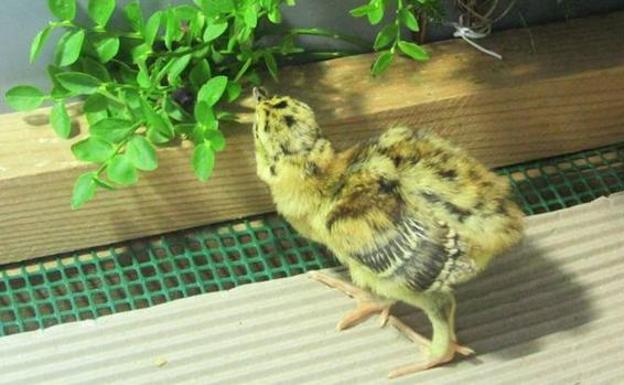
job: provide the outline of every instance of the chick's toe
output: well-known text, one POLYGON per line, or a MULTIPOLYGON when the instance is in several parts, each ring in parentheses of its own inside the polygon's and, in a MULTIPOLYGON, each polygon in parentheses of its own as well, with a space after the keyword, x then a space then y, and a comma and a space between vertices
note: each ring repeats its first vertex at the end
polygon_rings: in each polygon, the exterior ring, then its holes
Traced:
POLYGON ((313 279, 342 292, 348 296, 356 300, 356 308, 350 311, 341 318, 336 327, 339 331, 347 329, 362 323, 375 314, 380 314, 380 326, 384 326, 388 319, 390 313, 390 309, 394 302, 376 297, 368 292, 344 281, 327 274, 315 271, 309 273, 309 276, 313 279))

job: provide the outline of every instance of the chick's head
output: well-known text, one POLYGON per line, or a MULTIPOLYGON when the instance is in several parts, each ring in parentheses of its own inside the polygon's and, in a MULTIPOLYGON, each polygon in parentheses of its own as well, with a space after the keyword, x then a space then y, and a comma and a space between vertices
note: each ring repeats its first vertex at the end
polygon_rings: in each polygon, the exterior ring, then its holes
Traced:
POLYGON ((268 159, 275 159, 283 156, 304 154, 311 150, 321 134, 313 112, 309 106, 302 102, 287 96, 269 96, 262 88, 254 88, 254 97, 256 101, 255 116, 255 121, 253 128, 255 140, 256 152, 263 154, 268 159))

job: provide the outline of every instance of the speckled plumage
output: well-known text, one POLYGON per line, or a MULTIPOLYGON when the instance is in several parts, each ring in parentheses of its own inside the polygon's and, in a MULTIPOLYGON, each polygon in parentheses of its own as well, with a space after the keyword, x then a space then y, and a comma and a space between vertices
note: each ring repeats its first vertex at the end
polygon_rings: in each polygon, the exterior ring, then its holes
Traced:
POLYGON ((303 235, 327 246, 348 269, 354 284, 386 299, 403 301, 426 311, 435 327, 430 357, 449 360, 449 345, 455 341, 453 326, 454 301, 451 292, 452 286, 474 277, 491 259, 517 242, 522 235, 522 213, 509 198, 510 191, 507 181, 489 170, 462 150, 428 131, 416 131, 403 127, 391 128, 378 137, 338 152, 322 134, 311 109, 303 103, 288 97, 269 97, 259 93, 254 130, 258 176, 269 186, 278 211, 303 235))

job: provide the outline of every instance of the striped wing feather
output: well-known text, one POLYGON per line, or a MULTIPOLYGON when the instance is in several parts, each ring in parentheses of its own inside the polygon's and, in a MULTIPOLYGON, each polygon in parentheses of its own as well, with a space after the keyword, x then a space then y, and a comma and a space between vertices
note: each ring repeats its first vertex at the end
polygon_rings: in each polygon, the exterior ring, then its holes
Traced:
POLYGON ((458 278, 468 276, 471 272, 471 265, 466 263, 458 236, 455 232, 442 222, 438 222, 436 226, 427 226, 413 218, 403 218, 400 223, 395 237, 373 250, 356 254, 352 257, 382 277, 402 281, 411 289, 417 291, 435 290, 456 282, 458 278))

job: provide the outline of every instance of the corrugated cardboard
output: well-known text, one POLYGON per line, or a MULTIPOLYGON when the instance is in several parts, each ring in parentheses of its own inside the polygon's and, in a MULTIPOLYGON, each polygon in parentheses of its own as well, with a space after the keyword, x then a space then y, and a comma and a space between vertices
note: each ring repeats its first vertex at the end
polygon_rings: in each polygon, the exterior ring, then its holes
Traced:
MULTIPOLYGON (((302 276, 243 286, 233 290, 192 297, 145 309, 101 318, 95 321, 65 324, 41 331, 19 334, 0 339, 0 384, 90 384, 246 384, 441 384, 624 384, 624 193, 577 207, 528 218, 527 238, 516 250, 497 259, 485 274, 459 289, 457 328, 460 341, 478 351, 476 357, 456 360, 453 364, 414 375, 389 380, 385 377, 391 368, 425 358, 421 350, 391 327, 379 328, 375 319, 343 332, 336 332, 335 325, 342 314, 353 306, 352 300, 333 290, 302 276)), ((425 317, 417 310, 399 306, 393 312, 418 330, 429 334, 430 327, 425 317)))

